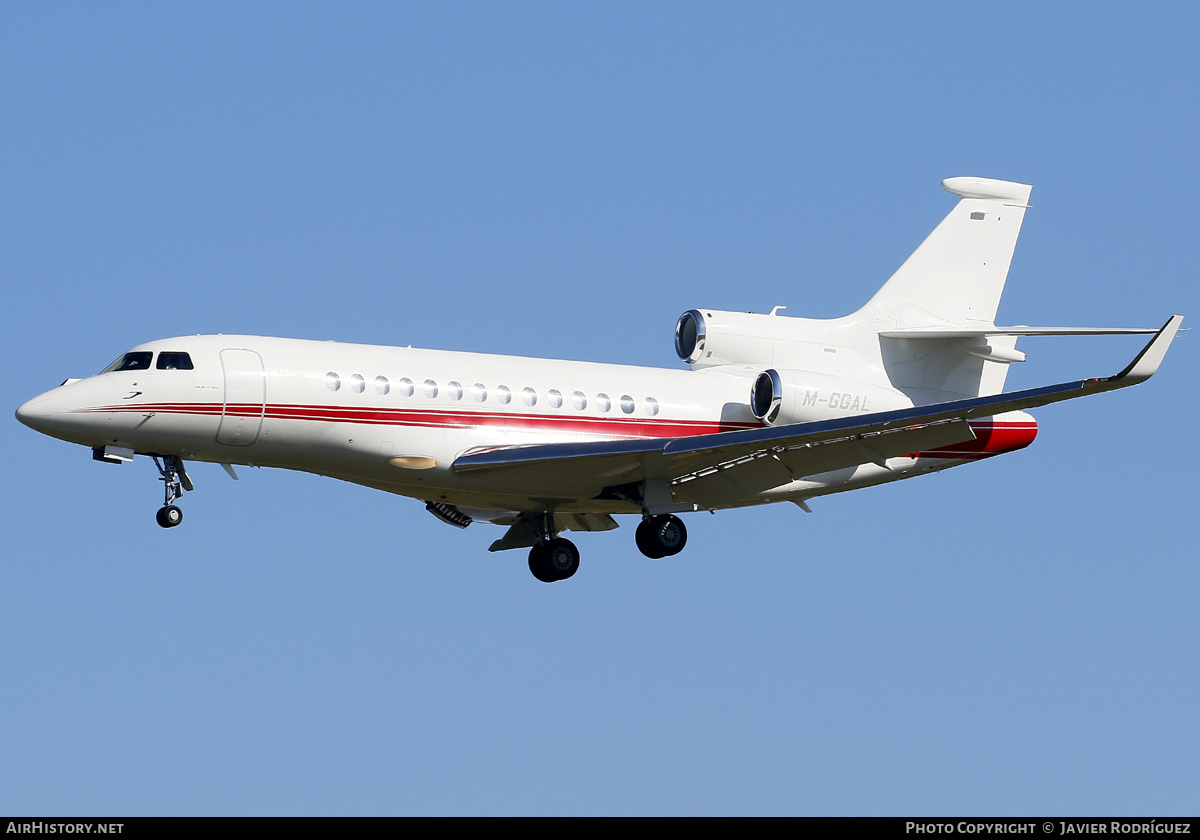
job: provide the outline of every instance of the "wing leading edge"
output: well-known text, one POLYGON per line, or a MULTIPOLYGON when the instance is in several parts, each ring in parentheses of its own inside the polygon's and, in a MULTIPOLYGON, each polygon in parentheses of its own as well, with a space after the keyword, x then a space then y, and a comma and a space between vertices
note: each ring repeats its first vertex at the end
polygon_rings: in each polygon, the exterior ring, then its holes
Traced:
POLYGON ((661 480, 679 487, 696 482, 685 494, 689 499, 698 493, 718 505, 724 497, 735 498, 785 484, 794 479, 940 447, 975 439, 967 420, 1027 409, 1138 384, 1154 375, 1182 322, 1182 315, 1173 315, 1126 368, 1113 377, 1088 379, 1008 393, 833 420, 684 437, 533 445, 491 449, 462 455, 453 464, 454 473, 510 487, 537 490, 540 496, 581 499, 594 497, 607 488, 635 482, 661 480))

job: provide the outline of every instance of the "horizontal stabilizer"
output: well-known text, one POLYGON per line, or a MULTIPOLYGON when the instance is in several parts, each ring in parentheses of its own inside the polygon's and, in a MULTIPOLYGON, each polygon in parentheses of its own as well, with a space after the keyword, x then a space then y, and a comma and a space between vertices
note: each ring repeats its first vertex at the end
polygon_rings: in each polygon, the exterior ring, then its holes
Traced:
POLYGON ((1152 334, 1158 332, 1160 328, 1118 328, 1080 327, 978 326, 967 326, 947 325, 887 330, 879 332, 881 337, 900 339, 940 339, 963 338, 983 338, 995 336, 1059 336, 1084 335, 1152 334))

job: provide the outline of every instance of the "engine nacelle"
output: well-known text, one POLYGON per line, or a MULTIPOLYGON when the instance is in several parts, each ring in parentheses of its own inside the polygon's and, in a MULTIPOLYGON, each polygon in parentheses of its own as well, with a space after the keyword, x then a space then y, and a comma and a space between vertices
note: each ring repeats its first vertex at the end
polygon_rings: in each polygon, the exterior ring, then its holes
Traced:
POLYGON ((775 342, 780 341, 793 342, 797 339, 798 319, 786 318, 763 314, 695 309, 683 313, 678 320, 675 332, 675 347, 679 358, 695 368, 734 364, 772 365, 775 342))
POLYGON ((752 386, 750 404, 754 416, 770 425, 781 425, 830 419, 851 415, 872 413, 913 407, 912 401, 901 392, 856 380, 807 371, 767 369, 756 378, 752 386))

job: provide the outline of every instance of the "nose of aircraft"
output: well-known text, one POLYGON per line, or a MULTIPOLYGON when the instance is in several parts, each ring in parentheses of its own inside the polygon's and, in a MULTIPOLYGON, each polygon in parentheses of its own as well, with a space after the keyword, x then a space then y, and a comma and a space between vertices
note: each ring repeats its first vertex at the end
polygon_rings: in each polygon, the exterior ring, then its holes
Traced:
POLYGON ((46 419, 51 413, 49 404, 52 392, 47 392, 24 403, 16 411, 16 417, 22 424, 41 432, 46 432, 44 425, 46 419))
POLYGON ((62 439, 91 445, 104 439, 110 415, 101 409, 112 404, 115 394, 113 385, 96 377, 74 381, 46 392, 22 404, 16 411, 16 418, 25 425, 39 432, 62 439))

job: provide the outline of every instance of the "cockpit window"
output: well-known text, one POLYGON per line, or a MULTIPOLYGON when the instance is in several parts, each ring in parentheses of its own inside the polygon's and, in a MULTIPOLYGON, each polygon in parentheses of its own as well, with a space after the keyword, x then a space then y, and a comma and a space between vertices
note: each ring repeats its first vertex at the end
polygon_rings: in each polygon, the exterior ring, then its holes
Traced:
POLYGON ((144 370, 149 369, 152 357, 152 352, 145 351, 127 353, 110 364, 102 373, 118 371, 125 371, 144 370))
POLYGON ((161 352, 158 357, 155 367, 160 370, 194 370, 193 364, 188 353, 180 352, 161 352))

